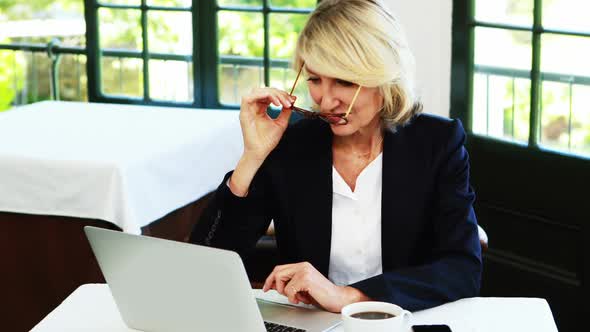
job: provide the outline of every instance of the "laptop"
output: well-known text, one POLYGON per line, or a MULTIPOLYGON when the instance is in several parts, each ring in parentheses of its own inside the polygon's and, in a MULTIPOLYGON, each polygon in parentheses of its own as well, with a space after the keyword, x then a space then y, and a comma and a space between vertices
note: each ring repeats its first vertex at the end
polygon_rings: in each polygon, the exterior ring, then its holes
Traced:
POLYGON ((85 232, 125 324, 131 328, 147 331, 183 332, 187 331, 230 332, 298 331, 319 332, 330 330, 341 322, 341 315, 323 311, 297 307, 256 299, 252 290, 242 261, 237 253, 230 251, 149 237, 134 235, 121 232, 86 226, 85 232))

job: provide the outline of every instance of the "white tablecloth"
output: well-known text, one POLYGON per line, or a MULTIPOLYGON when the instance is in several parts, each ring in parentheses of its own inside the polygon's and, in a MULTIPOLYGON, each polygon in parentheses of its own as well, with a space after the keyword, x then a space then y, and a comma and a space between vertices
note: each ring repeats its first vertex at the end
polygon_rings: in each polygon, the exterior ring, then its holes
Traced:
MULTIPOLYGON (((525 331, 546 332, 557 332, 550 308, 545 300, 534 298, 469 298, 427 310, 414 313, 411 324, 446 324, 450 326, 453 332, 521 332, 525 331)), ((127 327, 122 320, 114 302, 108 286, 104 284, 91 284, 81 286, 34 328, 32 332, 49 332, 98 331, 122 332, 137 331, 127 327)), ((335 332, 343 332, 340 326, 332 330, 335 332)), ((255 290, 255 294, 261 295, 259 290, 255 290)))
POLYGON ((212 190, 220 183, 224 174, 235 167, 243 148, 238 113, 234 111, 202 110, 176 108, 66 102, 41 102, 0 113, 0 211, 66 216, 106 220, 117 225, 125 231, 138 234, 141 228, 174 210, 198 199, 212 190))

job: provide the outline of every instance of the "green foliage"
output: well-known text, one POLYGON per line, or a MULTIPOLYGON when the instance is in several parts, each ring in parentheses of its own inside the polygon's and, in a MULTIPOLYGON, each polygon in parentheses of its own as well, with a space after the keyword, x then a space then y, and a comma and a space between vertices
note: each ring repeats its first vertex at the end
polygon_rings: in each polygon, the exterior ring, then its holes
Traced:
POLYGON ((311 9, 315 8, 317 0, 272 0, 270 1, 272 6, 281 7, 302 8, 306 8, 311 9))
MULTIPOLYGON (((218 15, 218 39, 219 55, 255 56, 260 58, 263 54, 264 44, 264 36, 263 17, 261 13, 249 13, 230 11, 220 11, 218 15)), ((309 16, 305 14, 270 14, 270 46, 271 58, 278 58, 289 59, 293 54, 297 37, 309 16)), ((316 0, 272 0, 271 5, 276 7, 305 8, 313 9, 316 0)), ((259 0, 226 0, 219 3, 227 5, 240 5, 245 6, 262 4, 259 0)))
POLYGON ((303 28, 309 15, 281 14, 276 15, 272 15, 270 20, 271 22, 270 51, 272 58, 290 59, 294 53, 298 35, 303 28))
POLYGON ((513 138, 522 141, 528 140, 529 129, 530 105, 530 83, 528 80, 516 79, 513 81, 508 79, 505 85, 504 104, 505 106, 503 110, 504 114, 504 135, 507 137, 511 137, 513 132, 514 134, 513 138))
MULTIPOLYGON (((56 18, 56 14, 61 18, 83 17, 84 3, 82 0, 62 0, 58 1, 46 0, 29 0, 25 1, 15 0, 0 0, 0 21, 15 21, 24 20, 56 18)), ((17 94, 24 88, 25 80, 25 73, 29 74, 27 67, 27 59, 24 52, 4 51, 0 51, 0 111, 9 108, 17 94)), ((47 43, 52 37, 28 37, 26 38, 19 38, 3 39, 0 43, 13 43, 17 42, 38 43, 47 43)), ((45 61, 37 67, 38 75, 46 76, 49 71, 49 61, 45 61)), ((83 44, 84 36, 69 38, 64 44, 73 45, 78 45, 83 44)), ((49 99, 48 89, 38 89, 47 91, 45 95, 35 96, 41 99, 49 99)), ((49 84, 49 77, 43 77, 45 84, 49 84)), ((36 100, 28 99, 30 101, 36 100)))
MULTIPOLYGON (((248 13, 225 10, 218 13, 218 51, 221 56, 227 55, 249 57, 262 57, 264 52, 264 36, 263 17, 262 13, 248 13)), ((295 50, 297 37, 308 19, 308 14, 298 14, 270 13, 269 18, 269 43, 270 59, 291 60, 295 50)), ((241 95, 245 94, 253 88, 263 84, 263 71, 258 68, 239 66, 235 68, 227 66, 218 68, 219 78, 219 90, 220 98, 223 103, 237 104, 241 95)), ((289 69, 271 68, 270 79, 270 86, 286 89, 291 85, 294 79, 294 74, 289 69)), ((307 8, 314 9, 316 0, 271 0, 271 7, 307 8)), ((219 0, 220 5, 261 6, 262 2, 258 0, 219 0)), ((304 88, 304 84, 300 84, 299 88, 304 88)), ((301 92, 301 96, 307 95, 301 92)))
POLYGON ((19 58, 15 52, 9 51, 2 51, 0 54, 0 77, 0 112, 10 108, 11 104, 18 90, 22 89, 23 84, 23 80, 18 78, 23 76, 22 59, 19 58))
POLYGON ((221 6, 262 6, 262 0, 217 0, 217 3, 221 6))
POLYGON ((15 91, 13 81, 13 76, 14 72, 7 64, 12 62, 14 56, 13 52, 0 52, 0 63, 2 64, 0 67, 0 111, 8 109, 15 95, 15 91))
POLYGON ((100 29, 100 48, 113 48, 135 50, 141 50, 142 41, 141 18, 141 12, 138 10, 128 10, 105 8, 100 8, 98 12, 98 18, 100 29))
POLYGON ((191 6, 191 0, 151 0, 147 1, 148 5, 158 6, 173 7, 187 7, 191 6))
POLYGON ((220 55, 235 55, 253 57, 261 57, 263 54, 264 40, 264 32, 262 15, 257 13, 246 13, 226 11, 221 11, 218 15, 218 46, 220 55))
MULTIPOLYGON (((233 11, 219 11, 218 16, 218 48, 220 55, 232 55, 248 57, 263 57, 264 44, 263 13, 249 13, 233 11)), ((119 9, 101 8, 98 13, 101 48, 112 48, 138 50, 142 49, 141 11, 136 9, 119 9)), ((148 11, 148 20, 149 52, 189 54, 193 49, 187 43, 185 26, 190 25, 190 14, 155 11, 148 11), (189 22, 184 24, 178 21, 189 22)), ((0 0, 0 19, 5 21, 34 19, 83 17, 84 0, 30 0, 26 1, 12 0, 0 0)), ((106 92, 140 97, 143 93, 142 60, 122 59, 102 57, 102 85, 106 92)), ((272 59, 290 59, 293 54, 297 36, 307 20, 307 14, 283 14, 271 13, 270 17, 270 53, 272 59)), ((16 95, 13 78, 15 74, 21 75, 26 72, 29 80, 33 79, 26 62, 19 62, 16 74, 12 66, 0 66, 0 100, 6 108, 16 95)), ((62 98, 72 98, 77 90, 72 82, 81 82, 75 76, 75 71, 71 70, 76 62, 62 62, 60 77, 62 89, 62 98)), ((48 99, 49 60, 37 61, 36 71, 37 83, 48 85, 36 88, 39 94, 34 100, 48 99)), ((307 8, 312 10, 317 0, 271 0, 271 6, 287 8, 307 8)), ((148 0, 148 4, 160 6, 191 6, 192 0, 148 0)), ((218 0, 219 5, 262 6, 261 0, 218 0)), ((11 39, 4 42, 47 43, 53 36, 31 38, 11 39)), ((85 45, 84 36, 68 40, 60 37, 63 45, 85 45)), ((103 0, 106 3, 138 5, 140 0, 103 0)), ((256 72, 240 70, 238 81, 256 72)), ((0 61, 4 65, 13 52, 9 51, 0 61)), ((236 78, 231 75, 225 78, 225 82, 232 82, 236 78)), ((202 47, 215 47, 215 44, 208 43, 202 47)), ((253 83, 250 77, 244 87, 253 83)), ((17 57, 24 54, 16 51, 17 57)), ((81 89, 85 92, 85 86, 81 89)))
POLYGON ((61 0, 57 1, 47 0, 29 0, 25 1, 15 0, 0 0, 0 18, 7 20, 23 20, 37 18, 50 18, 52 14, 58 11, 68 13, 83 13, 84 9, 84 1, 80 0, 61 0))

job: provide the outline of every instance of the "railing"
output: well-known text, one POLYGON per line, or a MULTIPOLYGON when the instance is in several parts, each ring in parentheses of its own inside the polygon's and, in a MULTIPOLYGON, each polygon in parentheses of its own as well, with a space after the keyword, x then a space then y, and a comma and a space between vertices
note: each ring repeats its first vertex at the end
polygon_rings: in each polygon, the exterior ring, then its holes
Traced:
MULTIPOLYGON (((49 78, 50 84, 50 96, 42 96, 56 100, 60 100, 60 72, 63 55, 86 56, 86 48, 80 47, 61 46, 58 40, 54 40, 47 44, 0 44, 0 50, 17 52, 30 53, 30 75, 25 75, 26 80, 31 79, 34 92, 29 101, 27 88, 30 82, 25 82, 24 87, 13 101, 13 105, 25 104, 39 100, 37 91, 39 80, 39 72, 36 59, 38 55, 45 54, 50 62, 49 78)), ((233 79, 232 84, 233 93, 230 103, 239 104, 240 94, 238 87, 239 70, 244 67, 257 68, 259 81, 258 85, 264 84, 264 59, 260 57, 221 56, 218 64, 231 66, 233 79)), ((102 56, 116 59, 120 61, 124 59, 143 59, 144 55, 141 51, 136 51, 109 49, 104 49, 100 51, 102 56)), ((293 82, 288 82, 288 75, 291 69, 289 60, 271 59, 269 63, 271 69, 278 69, 282 71, 282 83, 285 87, 293 82)), ((87 96, 82 96, 82 92, 86 87, 82 85, 81 75, 83 65, 80 60, 76 57, 74 75, 77 79, 76 94, 75 100, 85 100, 87 96)), ((149 60, 178 61, 191 62, 193 59, 192 55, 177 55, 150 53, 149 60)), ((14 90, 18 90, 17 64, 14 60, 12 64, 13 70, 14 90)), ((122 92, 123 78, 123 66, 119 66, 119 83, 122 92)))
MULTIPOLYGON (((485 111, 486 125, 485 135, 490 135, 489 124, 490 126, 490 103, 489 99, 490 91, 490 77, 505 77, 511 80, 512 96, 512 114, 511 137, 515 137, 514 131, 516 118, 515 115, 516 104, 515 99, 516 95, 515 90, 515 81, 518 79, 530 80, 531 71, 479 65, 474 65, 474 73, 484 75, 486 84, 486 107, 485 111)), ((572 150, 573 108, 573 87, 577 85, 584 86, 590 86, 590 77, 556 73, 545 72, 541 72, 540 77, 541 83, 548 82, 567 84, 568 96, 567 94, 569 108, 568 112, 567 131, 568 136, 567 149, 572 150)), ((543 110, 544 106, 543 97, 543 84, 541 84, 540 91, 541 100, 539 101, 540 119, 543 115, 543 110)), ((474 109, 473 112, 479 111, 474 109)))
MULTIPOLYGON (((231 65, 233 82, 232 81, 233 103, 238 104, 241 97, 238 87, 239 75, 239 69, 245 67, 255 67, 258 72, 258 81, 256 85, 260 86, 264 85, 265 80, 264 73, 264 59, 261 57, 252 57, 230 56, 221 56, 219 63, 222 65, 231 65)), ((276 59, 271 59, 269 63, 270 69, 280 69, 282 73, 281 86, 287 87, 293 83, 288 81, 288 74, 292 71, 291 64, 288 60, 276 59)))
MULTIPOLYGON (((0 50, 9 50, 15 52, 31 52, 31 59, 32 73, 35 79, 37 74, 35 57, 34 53, 45 53, 51 62, 50 69, 50 89, 52 99, 57 100, 59 99, 59 67, 61 60, 62 54, 81 55, 85 55, 85 48, 79 47, 68 47, 60 46, 58 40, 54 39, 46 45, 38 44, 0 44, 0 50)), ((13 61, 13 77, 15 90, 18 85, 17 68, 16 61, 13 61)), ((23 98, 21 96, 21 104, 23 98)), ((17 104, 18 100, 14 103, 17 104)))

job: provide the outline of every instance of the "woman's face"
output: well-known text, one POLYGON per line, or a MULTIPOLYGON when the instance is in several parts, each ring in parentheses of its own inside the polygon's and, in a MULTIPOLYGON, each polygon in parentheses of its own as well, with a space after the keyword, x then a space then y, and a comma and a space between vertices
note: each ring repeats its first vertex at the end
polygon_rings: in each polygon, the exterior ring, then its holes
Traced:
MULTIPOLYGON (((313 69, 307 67, 307 82, 310 94, 313 100, 319 107, 321 112, 330 113, 346 113, 350 105, 359 86, 356 84, 338 79, 317 74, 313 69)), ((379 111, 382 107, 383 103, 383 98, 379 92, 378 88, 361 87, 360 91, 347 118, 348 122, 346 125, 330 125, 334 135, 341 136, 347 136, 353 134, 366 127, 372 127, 380 125, 380 120, 379 111)))

